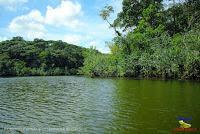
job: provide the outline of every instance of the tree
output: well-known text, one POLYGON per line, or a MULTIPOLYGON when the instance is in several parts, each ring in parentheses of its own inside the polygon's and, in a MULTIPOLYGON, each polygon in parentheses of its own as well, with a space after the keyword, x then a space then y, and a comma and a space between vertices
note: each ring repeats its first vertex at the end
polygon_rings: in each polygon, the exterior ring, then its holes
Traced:
POLYGON ((19 36, 15 37, 13 37, 12 40, 15 41, 23 41, 24 40, 23 37, 19 36))
POLYGON ((194 0, 188 0, 182 3, 175 3, 172 7, 166 8, 162 5, 162 0, 123 0, 123 10, 118 15, 113 24, 108 21, 111 12, 113 12, 112 8, 108 7, 104 10, 101 13, 102 18, 108 22, 112 26, 119 27, 127 33, 122 36, 116 36, 110 44, 109 46, 112 53, 111 55, 105 55, 93 53, 88 54, 89 56, 85 57, 84 64, 82 70, 84 74, 95 76, 103 76, 101 77, 116 76, 141 77, 177 78, 186 79, 200 79, 200 71, 199 34, 199 26, 200 26, 197 15, 199 11, 199 2, 194 3, 194 0))
POLYGON ((0 76, 8 76, 8 75, 12 76, 43 75, 64 75, 77 74, 79 67, 83 66, 83 58, 82 51, 86 49, 80 47, 60 41, 47 41, 40 39, 36 39, 33 41, 26 41, 21 37, 15 37, 11 40, 9 40, 0 42, 0 76))
POLYGON ((123 29, 123 31, 126 31, 130 29, 134 29, 138 24, 140 20, 141 20, 143 16, 142 15, 143 10, 147 8, 151 4, 156 5, 160 11, 162 8, 162 0, 123 0, 122 5, 122 11, 119 13, 118 13, 117 17, 114 21, 114 25, 119 27, 123 29))
POLYGON ((118 36, 121 36, 121 34, 116 28, 113 24, 112 25, 110 21, 109 23, 108 17, 109 18, 111 13, 114 13, 114 10, 112 6, 105 6, 104 9, 103 8, 100 12, 100 15, 104 21, 105 20, 109 25, 109 26, 113 28, 115 32, 118 36))

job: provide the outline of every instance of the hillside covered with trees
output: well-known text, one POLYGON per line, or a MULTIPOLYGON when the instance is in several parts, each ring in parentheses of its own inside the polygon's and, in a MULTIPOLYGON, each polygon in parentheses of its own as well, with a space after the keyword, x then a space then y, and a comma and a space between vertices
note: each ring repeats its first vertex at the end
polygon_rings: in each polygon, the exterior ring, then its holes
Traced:
POLYGON ((0 76, 23 76, 46 75, 70 75, 81 74, 96 77, 123 77, 146 78, 159 78, 182 79, 200 79, 200 0, 185 0, 181 2, 172 1, 172 5, 165 5, 171 1, 155 0, 123 0, 122 5, 122 11, 118 14, 116 19, 112 23, 109 19, 110 16, 114 11, 112 6, 107 6, 101 10, 100 15, 110 27, 116 33, 116 37, 107 44, 111 50, 111 54, 103 54, 94 49, 87 49, 59 41, 45 41, 41 39, 36 39, 33 41, 26 41, 21 37, 15 37, 10 40, 0 42, 0 76))
POLYGON ((114 12, 112 6, 107 6, 100 12, 100 16, 107 22, 111 29, 115 30, 116 36, 112 41, 108 43, 112 54, 110 55, 98 54, 91 49, 85 55, 84 65, 81 69, 81 73, 91 76, 96 76, 111 77, 115 76, 124 77, 161 78, 186 79, 200 79, 200 0, 185 0, 181 2, 172 1, 172 5, 167 6, 163 3, 167 3, 171 1, 155 0, 123 0, 122 6, 122 10, 118 15, 114 22, 110 22, 109 19, 110 14, 114 12))
POLYGON ((86 50, 83 48, 60 41, 45 41, 41 39, 36 39, 33 41, 26 41, 21 37, 14 37, 13 39, 0 42, 0 76, 30 76, 43 75, 41 76, 50 75, 72 75, 77 74, 79 67, 83 65, 83 57, 82 52, 86 50))

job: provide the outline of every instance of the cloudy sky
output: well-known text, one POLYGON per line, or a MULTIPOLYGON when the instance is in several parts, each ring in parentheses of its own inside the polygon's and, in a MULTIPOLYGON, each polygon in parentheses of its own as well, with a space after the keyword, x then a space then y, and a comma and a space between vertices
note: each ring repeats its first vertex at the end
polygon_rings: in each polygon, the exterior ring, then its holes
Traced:
POLYGON ((21 36, 27 40, 32 40, 35 38, 41 38, 47 40, 62 40, 66 42, 71 43, 85 47, 95 46, 99 50, 106 53, 110 51, 109 50, 105 42, 110 40, 114 37, 114 32, 108 27, 107 23, 102 20, 99 16, 99 11, 106 5, 113 5, 116 13, 111 17, 111 20, 116 17, 116 15, 121 9, 121 0, 0 0, 0 41, 12 38, 14 36, 21 36))

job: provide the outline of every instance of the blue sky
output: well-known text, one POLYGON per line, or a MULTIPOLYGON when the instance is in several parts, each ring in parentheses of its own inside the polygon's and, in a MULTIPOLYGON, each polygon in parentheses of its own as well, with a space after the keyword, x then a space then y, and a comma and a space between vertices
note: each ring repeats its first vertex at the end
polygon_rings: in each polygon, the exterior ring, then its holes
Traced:
POLYGON ((114 36, 114 32, 108 27, 107 23, 102 20, 99 16, 99 12, 104 6, 108 4, 113 6, 115 10, 115 14, 110 18, 111 20, 116 17, 116 14, 121 11, 121 0, 0 0, 0 40, 4 40, 12 38, 14 36, 21 36, 28 40, 32 40, 35 38, 41 38, 47 40, 62 40, 66 42, 71 43, 85 47, 95 46, 99 50, 105 53, 110 52, 105 42, 107 41, 111 41, 114 36))

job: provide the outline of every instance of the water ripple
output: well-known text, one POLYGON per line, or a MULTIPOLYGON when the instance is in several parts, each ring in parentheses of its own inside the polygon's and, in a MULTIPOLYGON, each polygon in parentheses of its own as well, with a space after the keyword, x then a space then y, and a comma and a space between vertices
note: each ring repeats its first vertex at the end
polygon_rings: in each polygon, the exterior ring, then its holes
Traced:
POLYGON ((68 131, 71 129, 78 133, 125 133, 169 133, 176 125, 176 117, 181 114, 195 117, 193 124, 199 121, 199 110, 195 110, 191 107, 198 107, 200 106, 198 94, 200 94, 200 90, 196 90, 199 85, 197 84, 191 84, 192 90, 178 90, 184 86, 179 86, 177 81, 175 85, 162 81, 143 81, 133 80, 95 79, 80 77, 68 76, 70 77, 34 77, 8 78, 0 79, 0 127, 1 125, 0 133, 16 133, 29 133, 29 131, 36 133, 65 133, 61 128, 64 128, 68 131), (7 130, 6 132, 5 128, 36 128, 39 130, 7 130), (187 98, 180 96, 180 93, 185 94, 189 94, 193 97, 187 96, 187 98), (169 90, 163 90, 156 85, 164 86, 163 87, 169 90), (186 100, 189 105, 192 102, 193 106, 187 105, 182 105, 182 103, 186 103, 186 100), (53 128, 59 128, 60 130, 53 131, 53 128), (52 130, 48 130, 48 128, 52 128, 52 130))

